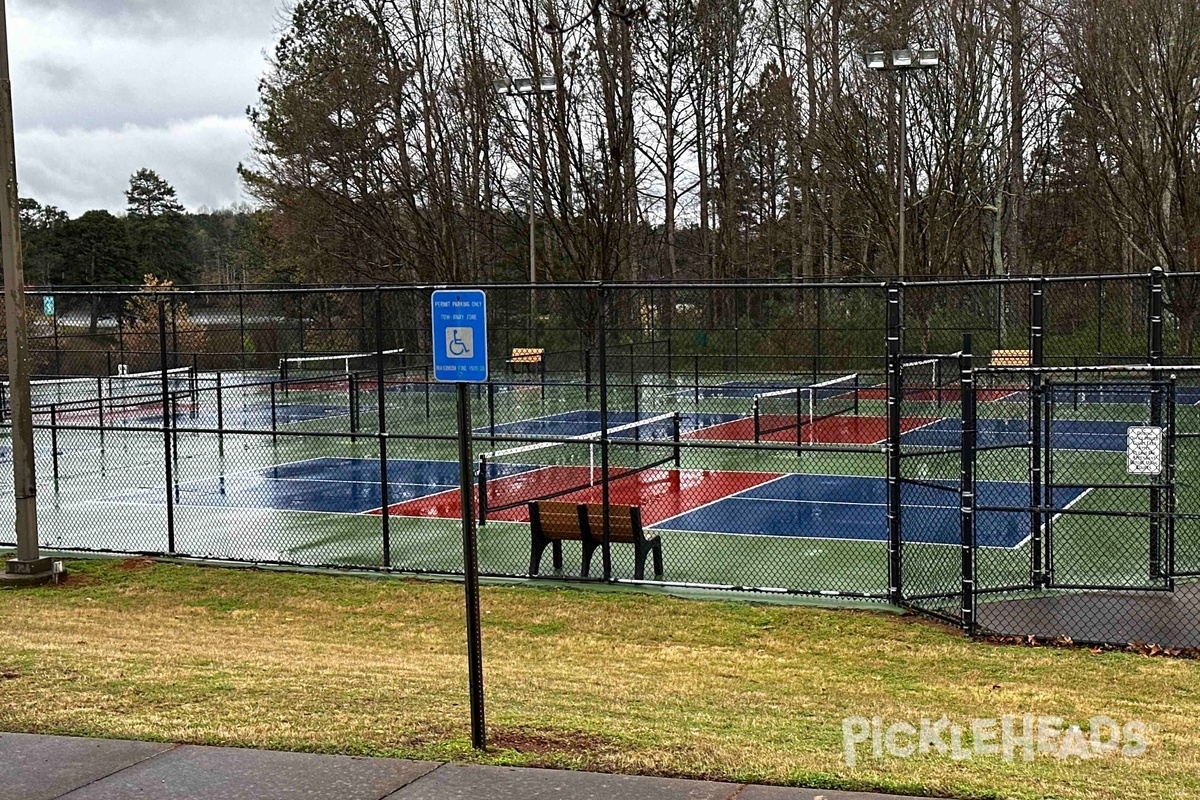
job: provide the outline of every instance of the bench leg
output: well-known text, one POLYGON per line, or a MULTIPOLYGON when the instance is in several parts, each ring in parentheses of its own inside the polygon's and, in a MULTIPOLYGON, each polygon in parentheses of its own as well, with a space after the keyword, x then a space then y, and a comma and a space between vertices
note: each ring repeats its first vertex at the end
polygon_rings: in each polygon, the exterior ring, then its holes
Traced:
POLYGON ((653 556, 654 570, 655 577, 661 579, 664 573, 663 566, 663 559, 661 545, 661 540, 654 542, 652 552, 653 556))
POLYGON ((552 544, 552 551, 553 565, 556 573, 561 573, 563 566, 563 553, 561 540, 554 540, 552 544))
POLYGON ((582 577, 589 577, 591 561, 594 553, 601 545, 589 539, 582 541, 582 558, 581 573, 582 577))
POLYGON ((538 575, 540 570, 540 563, 545 550, 548 545, 552 544, 551 540, 535 535, 532 537, 531 546, 531 555, 529 575, 533 576, 538 575))

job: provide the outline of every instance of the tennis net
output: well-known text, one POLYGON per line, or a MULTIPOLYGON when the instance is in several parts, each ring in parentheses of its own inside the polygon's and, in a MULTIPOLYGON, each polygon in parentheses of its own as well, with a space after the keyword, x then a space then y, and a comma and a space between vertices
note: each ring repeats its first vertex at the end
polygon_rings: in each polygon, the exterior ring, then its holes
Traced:
MULTIPOLYGON (((479 522, 486 522, 487 515, 519 507, 532 502, 552 499, 598 486, 604 481, 601 446, 601 430, 557 440, 532 443, 481 455, 478 472, 479 522)), ((677 468, 680 462, 680 416, 675 411, 608 428, 609 445, 619 447, 619 454, 611 452, 606 479, 611 482, 670 464, 677 468)))
MULTIPOLYGON (((163 371, 156 370, 142 373, 126 373, 106 376, 39 379, 30 382, 31 404, 34 409, 45 409, 53 405, 68 409, 73 409, 94 406, 106 401, 113 402, 159 396, 162 389, 163 371)), ((197 391, 196 376, 192 367, 187 366, 166 370, 168 392, 172 394, 187 393, 191 398, 197 391)), ((7 381, 0 384, 0 405, 7 414, 11 406, 11 387, 7 381)))
POLYGON ((353 375, 369 377, 377 374, 381 368, 385 374, 390 374, 403 368, 403 347, 389 350, 353 353, 313 355, 281 358, 279 362, 280 378, 285 385, 344 381, 353 375))
POLYGON ((754 397, 752 408, 754 427, 754 440, 757 444, 765 437, 784 431, 795 431, 796 444, 804 443, 804 428, 809 428, 809 444, 814 441, 815 423, 840 415, 857 414, 859 407, 859 393, 860 386, 858 372, 805 386, 762 393, 754 397))

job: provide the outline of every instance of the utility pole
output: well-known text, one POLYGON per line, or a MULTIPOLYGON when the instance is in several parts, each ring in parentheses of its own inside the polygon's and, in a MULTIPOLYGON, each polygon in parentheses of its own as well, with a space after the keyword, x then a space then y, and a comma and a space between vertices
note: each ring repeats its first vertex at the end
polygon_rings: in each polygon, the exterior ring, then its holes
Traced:
POLYGON ((3 266, 12 450, 14 475, 15 527, 18 557, 8 560, 0 583, 44 583, 52 577, 52 561, 40 557, 37 528, 36 485, 27 333, 24 315, 24 282, 21 257, 11 82, 9 66, 5 0, 0 0, 0 194, 0 260, 3 266))

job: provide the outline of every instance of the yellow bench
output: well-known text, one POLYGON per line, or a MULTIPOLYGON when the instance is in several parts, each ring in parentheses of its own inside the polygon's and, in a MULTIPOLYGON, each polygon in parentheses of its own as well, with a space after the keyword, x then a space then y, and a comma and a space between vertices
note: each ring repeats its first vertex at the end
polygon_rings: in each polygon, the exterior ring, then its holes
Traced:
POLYGON ((543 360, 544 352, 544 348, 513 348, 510 358, 507 363, 511 365, 520 364, 540 364, 543 360))
POLYGON ((998 367, 1023 367, 1032 365, 1032 354, 1030 350, 993 350, 991 354, 990 365, 998 367))

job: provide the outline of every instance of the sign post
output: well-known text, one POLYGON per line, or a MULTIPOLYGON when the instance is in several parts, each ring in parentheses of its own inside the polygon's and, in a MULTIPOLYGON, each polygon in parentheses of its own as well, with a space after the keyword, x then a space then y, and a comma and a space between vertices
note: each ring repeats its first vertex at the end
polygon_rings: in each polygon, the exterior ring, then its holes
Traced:
POLYGON ((475 522, 471 411, 469 387, 470 383, 485 383, 488 379, 486 295, 480 290, 438 290, 433 293, 431 302, 432 344, 435 381, 457 383, 457 421, 459 454, 468 655, 472 740, 473 748, 483 750, 486 743, 476 527, 475 522))

